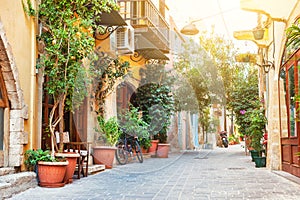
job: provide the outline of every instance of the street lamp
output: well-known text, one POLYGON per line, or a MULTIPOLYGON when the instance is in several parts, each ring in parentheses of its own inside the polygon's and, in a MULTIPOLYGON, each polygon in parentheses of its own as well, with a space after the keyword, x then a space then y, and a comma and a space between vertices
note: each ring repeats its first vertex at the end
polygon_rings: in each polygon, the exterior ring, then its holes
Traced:
POLYGON ((194 23, 203 20, 201 19, 197 20, 194 20, 192 21, 188 24, 183 27, 180 31, 182 34, 187 35, 197 35, 199 32, 199 30, 197 29, 195 24, 194 23))

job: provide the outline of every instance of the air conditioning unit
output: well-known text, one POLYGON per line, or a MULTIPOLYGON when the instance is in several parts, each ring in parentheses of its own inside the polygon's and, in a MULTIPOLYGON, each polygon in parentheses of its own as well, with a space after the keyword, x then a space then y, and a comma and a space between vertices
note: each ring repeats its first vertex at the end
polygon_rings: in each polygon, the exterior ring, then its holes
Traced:
POLYGON ((133 54, 134 50, 134 31, 133 27, 129 26, 125 26, 127 27, 121 27, 116 30, 116 47, 118 54, 133 54))

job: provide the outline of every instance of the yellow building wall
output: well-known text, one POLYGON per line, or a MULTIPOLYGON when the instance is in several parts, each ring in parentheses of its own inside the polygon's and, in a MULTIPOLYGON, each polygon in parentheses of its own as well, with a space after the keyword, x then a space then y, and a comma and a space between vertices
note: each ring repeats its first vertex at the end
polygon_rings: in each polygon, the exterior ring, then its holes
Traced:
MULTIPOLYGON (((36 46, 35 41, 36 35, 35 30, 36 22, 36 18, 30 17, 24 12, 21 0, 12 1, 10 0, 0 0, 0 20, 4 26, 4 28, 8 42, 9 42, 18 70, 16 80, 19 81, 22 90, 24 95, 25 103, 28 107, 28 120, 25 120, 25 124, 24 131, 29 133, 29 144, 26 148, 37 148, 38 143, 37 130, 37 124, 40 123, 40 119, 35 118, 35 112, 37 105, 36 86, 36 72, 35 67, 36 53, 36 46)), ((33 5, 35 1, 32 1, 33 5)))

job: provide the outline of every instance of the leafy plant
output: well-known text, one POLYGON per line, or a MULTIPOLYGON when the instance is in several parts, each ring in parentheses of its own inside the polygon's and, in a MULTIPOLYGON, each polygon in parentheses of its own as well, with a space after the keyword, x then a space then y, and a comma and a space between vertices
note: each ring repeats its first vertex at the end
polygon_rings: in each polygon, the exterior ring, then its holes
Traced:
POLYGON ((147 149, 151 146, 151 141, 149 131, 149 126, 143 119, 140 112, 137 110, 139 109, 132 106, 130 106, 129 110, 124 110, 122 113, 119 117, 119 123, 123 133, 126 133, 132 136, 138 136, 141 146, 147 149))
POLYGON ((175 110, 175 102, 171 91, 172 77, 168 76, 168 73, 166 72, 162 63, 153 63, 147 65, 144 71, 145 78, 141 79, 141 84, 138 88, 134 96, 131 100, 132 105, 138 108, 142 113, 143 120, 149 125, 149 132, 153 139, 159 139, 161 143, 167 143, 167 131, 169 126, 171 122, 171 116, 175 110))
POLYGON ((52 157, 50 152, 49 150, 43 151, 42 149, 34 150, 30 150, 32 149, 25 151, 25 159, 24 163, 28 169, 33 170, 36 164, 40 161, 52 162, 57 161, 56 159, 52 157))
POLYGON ((150 134, 155 138, 153 139, 159 139, 161 143, 165 143, 167 140, 167 131, 169 124, 170 126, 170 121, 171 115, 174 109, 174 101, 170 92, 171 92, 169 87, 165 85, 161 85, 152 83, 141 86, 137 90, 136 97, 133 104, 137 105, 143 114, 143 119, 149 126, 149 130, 150 134))
POLYGON ((51 133, 51 142, 52 156, 54 157, 55 150, 63 151, 63 143, 61 142, 59 148, 56 145, 54 132, 58 129, 61 138, 63 137, 64 127, 63 118, 66 110, 72 111, 82 103, 82 101, 87 94, 87 85, 90 81, 91 76, 95 73, 90 73, 88 65, 94 63, 85 61, 88 60, 92 61, 98 58, 94 54, 95 40, 93 36, 94 31, 98 29, 97 21, 100 21, 100 12, 109 12, 113 9, 118 9, 117 4, 112 0, 101 1, 95 0, 66 0, 62 1, 42 0, 37 10, 33 10, 32 6, 28 0, 26 5, 23 10, 31 16, 35 14, 43 28, 38 40, 45 46, 44 52, 39 55, 39 60, 37 67, 42 69, 45 76, 45 88, 48 94, 53 97, 54 103, 52 109, 49 115, 49 122, 48 126, 51 133))
POLYGON ((254 70, 249 70, 246 74, 243 75, 238 78, 239 82, 233 90, 231 100, 228 104, 233 110, 235 118, 235 121, 238 126, 239 133, 241 133, 247 136, 249 136, 250 133, 247 128, 250 126, 251 118, 249 112, 254 109, 260 109, 260 105, 256 102, 259 101, 258 82, 257 72, 254 70))
POLYGON ((152 144, 151 145, 151 141, 150 137, 146 138, 142 138, 140 141, 139 139, 141 147, 143 147, 145 149, 149 149, 150 148, 152 144))
POLYGON ((260 157, 261 156, 261 152, 263 149, 262 139, 265 131, 265 127, 267 122, 267 118, 265 117, 265 113, 263 107, 261 106, 262 107, 251 110, 248 114, 251 120, 250 119, 250 124, 248 128, 248 132, 250 133, 251 143, 250 142, 251 147, 252 147, 260 153, 260 157))
POLYGON ((120 128, 128 134, 132 136, 137 136, 140 138, 149 138, 149 133, 148 129, 149 125, 144 121, 139 112, 138 109, 132 106, 130 106, 129 110, 127 110, 123 111, 123 114, 119 116, 119 120, 120 128))
POLYGON ((117 142, 120 136, 121 132, 119 128, 119 125, 116 117, 112 117, 107 120, 104 119, 104 117, 100 116, 97 117, 98 124, 100 129, 96 129, 96 131, 100 132, 103 137, 104 135, 105 143, 106 141, 109 145, 114 146, 117 142))

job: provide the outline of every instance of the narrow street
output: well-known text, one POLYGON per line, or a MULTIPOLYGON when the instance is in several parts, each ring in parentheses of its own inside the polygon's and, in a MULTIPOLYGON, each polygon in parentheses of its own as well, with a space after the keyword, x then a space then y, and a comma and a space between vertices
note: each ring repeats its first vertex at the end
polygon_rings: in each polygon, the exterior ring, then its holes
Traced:
POLYGON ((75 179, 73 183, 61 188, 47 188, 37 187, 14 196, 10 199, 18 200, 31 199, 92 199, 96 200, 101 199, 182 199, 209 199, 213 200, 217 199, 221 200, 228 199, 250 199, 254 200, 259 199, 281 199, 285 200, 300 199, 300 195, 299 184, 282 176, 292 176, 282 172, 272 172, 264 168, 255 168, 255 164, 251 160, 251 156, 246 156, 243 148, 239 144, 224 148, 219 148, 212 150, 207 150, 193 151, 182 153, 171 153, 168 159, 156 158, 148 158, 141 164, 135 161, 123 166, 119 165, 109 170, 77 180, 75 179))

